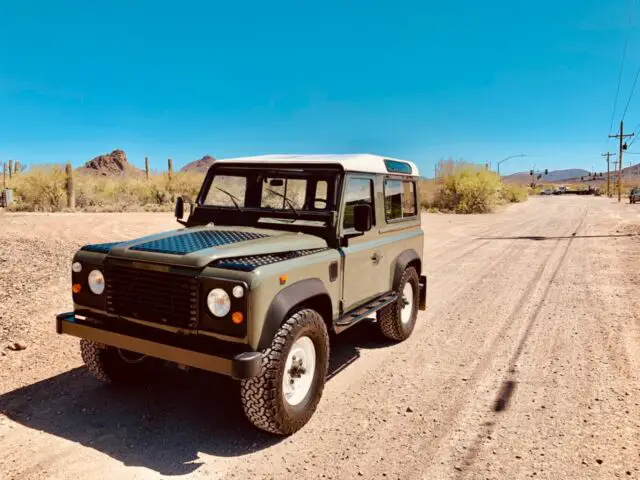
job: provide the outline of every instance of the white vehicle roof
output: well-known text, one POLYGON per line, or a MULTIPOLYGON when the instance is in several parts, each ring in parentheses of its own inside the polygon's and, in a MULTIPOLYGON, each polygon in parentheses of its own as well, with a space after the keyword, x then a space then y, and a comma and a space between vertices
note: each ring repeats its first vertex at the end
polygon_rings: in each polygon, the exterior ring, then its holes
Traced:
POLYGON ((215 160, 216 163, 278 163, 282 164, 291 163, 307 163, 330 164, 338 164, 342 166, 345 171, 388 174, 389 173, 401 173, 406 175, 419 176, 418 167, 413 163, 409 161, 369 154, 329 154, 325 155, 319 154, 309 155, 287 154, 275 154, 271 155, 263 155, 215 160))

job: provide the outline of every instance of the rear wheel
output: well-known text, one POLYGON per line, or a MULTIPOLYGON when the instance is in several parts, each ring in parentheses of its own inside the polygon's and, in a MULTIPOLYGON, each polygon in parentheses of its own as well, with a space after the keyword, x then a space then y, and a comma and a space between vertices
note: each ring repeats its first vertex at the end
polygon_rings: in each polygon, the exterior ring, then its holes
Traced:
POLYGON ((113 347, 85 339, 81 339, 80 344, 81 354, 85 364, 91 373, 98 379, 107 383, 126 384, 143 383, 148 380, 157 359, 139 353, 113 347))
POLYGON ((396 289, 396 294, 399 296, 397 301, 379 310, 377 316, 378 324, 383 335, 391 340, 402 341, 408 338, 415 327, 417 316, 419 300, 419 277, 414 267, 408 267, 404 272, 396 289))
POLYGON ((304 309, 289 317, 276 334, 271 346, 264 351, 262 370, 259 376, 241 381, 241 394, 243 407, 246 417, 257 427, 272 433, 283 435, 291 434, 303 427, 313 415, 322 395, 328 368, 329 348, 328 334, 323 318, 314 310, 304 309))

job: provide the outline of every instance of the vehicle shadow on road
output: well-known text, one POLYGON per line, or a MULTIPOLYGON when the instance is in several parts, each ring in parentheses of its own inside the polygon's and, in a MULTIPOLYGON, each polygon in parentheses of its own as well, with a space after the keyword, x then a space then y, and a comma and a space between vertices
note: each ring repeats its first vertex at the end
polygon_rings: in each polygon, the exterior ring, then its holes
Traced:
POLYGON ((514 236, 494 237, 488 236, 475 238, 478 240, 525 240, 542 241, 546 240, 577 239, 600 238, 627 237, 631 237, 640 236, 640 234, 632 233, 625 234, 587 235, 550 236, 514 236))
MULTIPOLYGON (((53 377, 15 390, 0 396, 0 413, 19 424, 63 438, 97 450, 129 466, 143 466, 164 475, 183 475, 197 470, 202 463, 198 453, 223 457, 236 457, 262 450, 278 443, 283 438, 264 433, 252 427, 244 417, 239 399, 239 384, 229 378, 197 370, 183 372, 173 367, 162 368, 158 378, 146 385, 133 388, 119 388, 100 383, 82 366, 53 377)), ((329 378, 333 377, 357 360, 360 348, 373 348, 385 345, 374 323, 363 322, 340 336, 332 339, 329 378)))

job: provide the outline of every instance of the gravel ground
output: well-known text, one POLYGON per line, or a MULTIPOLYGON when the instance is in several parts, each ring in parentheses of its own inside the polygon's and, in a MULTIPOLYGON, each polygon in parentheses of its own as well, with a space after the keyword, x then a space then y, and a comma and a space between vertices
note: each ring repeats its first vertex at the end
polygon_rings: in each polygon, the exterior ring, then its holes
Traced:
POLYGON ((214 478, 385 478, 474 479, 531 478, 570 479, 640 478, 640 208, 603 198, 565 197, 534 198, 491 215, 463 216, 428 214, 424 216, 426 264, 429 276, 428 311, 423 313, 411 339, 396 346, 381 341, 372 323, 358 325, 332 342, 331 376, 316 415, 303 430, 284 440, 253 430, 242 417, 235 382, 208 373, 167 370, 162 381, 137 390, 124 391, 99 385, 82 367, 76 339, 57 336, 53 331, 53 314, 70 309, 69 266, 73 251, 84 243, 124 239, 177 227, 169 214, 0 214, 0 478, 4 479, 77 478, 164 478, 175 476, 214 478), (15 342, 27 348, 15 352, 15 342))

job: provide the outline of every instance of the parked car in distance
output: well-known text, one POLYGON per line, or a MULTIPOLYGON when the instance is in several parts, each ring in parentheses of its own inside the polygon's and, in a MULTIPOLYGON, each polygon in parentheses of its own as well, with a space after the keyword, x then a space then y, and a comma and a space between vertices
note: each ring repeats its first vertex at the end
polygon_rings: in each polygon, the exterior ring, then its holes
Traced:
POLYGON ((549 189, 545 189, 540 192, 540 195, 551 195, 552 193, 553 192, 549 189))
POLYGON ((634 204, 640 202, 640 187, 636 187, 631 190, 629 197, 630 203, 634 204))

